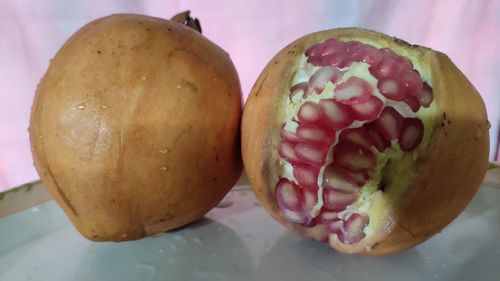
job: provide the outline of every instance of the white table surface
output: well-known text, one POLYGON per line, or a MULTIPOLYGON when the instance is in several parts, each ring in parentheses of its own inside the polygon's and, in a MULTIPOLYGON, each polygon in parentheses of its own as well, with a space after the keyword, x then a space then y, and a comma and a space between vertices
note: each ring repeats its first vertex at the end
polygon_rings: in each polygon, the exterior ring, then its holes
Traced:
POLYGON ((451 224, 440 233, 418 247, 393 256, 381 257, 364 257, 340 254, 322 244, 302 239, 273 220, 257 203, 245 180, 239 182, 219 206, 207 214, 205 218, 179 230, 157 237, 122 243, 94 242, 83 239, 55 203, 51 202, 0 219, 0 280, 18 281, 25 280, 124 280, 184 280, 284 280, 288 281, 355 280, 405 280, 483 280, 500 281, 500 190, 483 186, 466 210, 451 224))

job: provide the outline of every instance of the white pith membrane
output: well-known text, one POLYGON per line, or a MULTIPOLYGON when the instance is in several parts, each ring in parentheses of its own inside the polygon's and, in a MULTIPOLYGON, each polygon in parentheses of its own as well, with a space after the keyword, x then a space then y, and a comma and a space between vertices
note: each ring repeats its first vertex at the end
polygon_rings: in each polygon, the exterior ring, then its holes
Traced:
POLYGON ((285 112, 278 151, 280 158, 278 170, 280 180, 276 186, 276 199, 282 213, 289 222, 299 224, 308 229, 308 236, 316 240, 327 242, 334 247, 338 244, 360 246, 368 250, 392 231, 397 204, 416 176, 415 163, 418 158, 427 148, 433 128, 435 107, 433 100, 431 75, 427 70, 429 66, 421 65, 415 52, 399 49, 392 52, 372 41, 342 41, 332 38, 309 48, 300 58, 289 88, 290 92, 286 101, 285 112), (421 83, 414 83, 419 76, 421 83), (350 118, 339 118, 345 115, 350 118))

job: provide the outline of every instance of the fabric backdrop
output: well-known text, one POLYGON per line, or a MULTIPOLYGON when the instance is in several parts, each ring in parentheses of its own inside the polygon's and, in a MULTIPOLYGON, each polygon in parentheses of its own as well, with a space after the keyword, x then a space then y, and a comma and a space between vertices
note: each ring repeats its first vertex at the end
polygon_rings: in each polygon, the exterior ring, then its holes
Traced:
POLYGON ((225 49, 231 56, 238 70, 242 84, 243 91, 246 97, 261 70, 270 58, 280 49, 295 39, 310 32, 337 27, 356 26, 378 30, 416 44, 424 45, 447 53, 469 78, 481 93, 486 102, 491 125, 491 159, 498 150, 497 145, 500 109, 500 1, 434 0, 407 1, 387 0, 330 1, 326 0, 315 1, 293 0, 281 1, 265 0, 239 1, 191 0, 166 0, 144 1, 122 0, 107 1, 99 0, 76 1, 54 0, 37 1, 27 0, 1 0, 0 5, 0 190, 39 178, 32 164, 27 130, 31 105, 37 83, 47 68, 49 62, 63 42, 82 25, 96 18, 114 13, 138 13, 167 18, 178 12, 189 9, 193 15, 201 20, 204 35, 225 49))

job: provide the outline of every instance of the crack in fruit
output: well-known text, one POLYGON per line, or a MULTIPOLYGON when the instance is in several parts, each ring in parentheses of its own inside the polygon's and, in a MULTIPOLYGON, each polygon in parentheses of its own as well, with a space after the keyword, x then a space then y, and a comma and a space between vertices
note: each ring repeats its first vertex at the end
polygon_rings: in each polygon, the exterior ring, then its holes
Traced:
POLYGON ((378 189, 384 192, 391 186, 391 181, 383 175, 388 172, 390 159, 380 164, 378 159, 390 149, 410 153, 416 149, 423 140, 424 124, 415 114, 423 107, 429 107, 434 99, 431 86, 423 80, 408 58, 401 56, 386 48, 378 49, 370 45, 355 41, 344 42, 334 38, 330 39, 315 45, 305 51, 308 67, 314 70, 306 82, 300 82, 290 87, 290 102, 298 106, 298 112, 282 125, 278 152, 281 158, 293 167, 293 180, 282 175, 276 187, 277 204, 288 221, 308 227, 324 225, 330 239, 337 239, 343 243, 350 244, 358 242, 366 236, 365 229, 370 223, 369 215, 355 206, 363 188, 371 178, 378 165, 384 165, 378 189), (352 74, 350 70, 361 63, 369 71, 365 76, 352 74), (287 122, 297 122, 298 126, 287 126, 287 122), (375 79, 376 83, 369 83, 369 79, 375 79))

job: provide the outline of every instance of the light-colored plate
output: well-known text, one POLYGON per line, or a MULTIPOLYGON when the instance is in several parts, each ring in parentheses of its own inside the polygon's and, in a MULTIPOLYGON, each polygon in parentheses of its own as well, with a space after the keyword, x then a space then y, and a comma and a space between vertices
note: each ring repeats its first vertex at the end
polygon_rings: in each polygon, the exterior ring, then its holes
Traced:
POLYGON ((218 207, 214 209, 203 219, 187 227, 158 237, 120 243, 97 243, 88 241, 81 237, 55 203, 49 202, 0 219, 0 280, 18 281, 25 280, 119 280, 123 281, 134 280, 230 280, 303 281, 340 280, 344 281, 379 280, 454 280, 483 280, 500 281, 500 189, 482 187, 467 209, 450 225, 440 233, 418 247, 396 255, 385 257, 361 257, 340 254, 322 244, 302 239, 285 229, 271 218, 257 203, 246 182, 240 182, 218 207))

